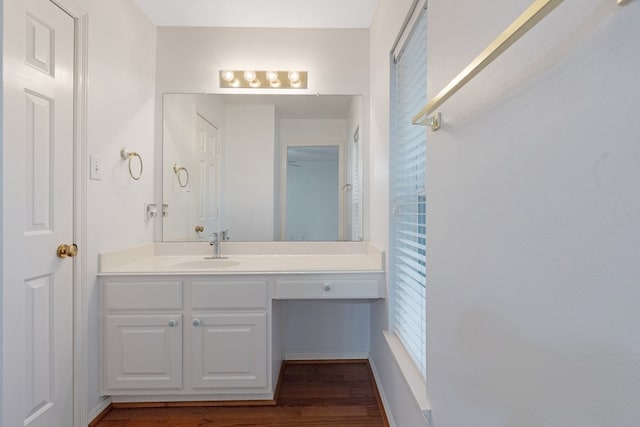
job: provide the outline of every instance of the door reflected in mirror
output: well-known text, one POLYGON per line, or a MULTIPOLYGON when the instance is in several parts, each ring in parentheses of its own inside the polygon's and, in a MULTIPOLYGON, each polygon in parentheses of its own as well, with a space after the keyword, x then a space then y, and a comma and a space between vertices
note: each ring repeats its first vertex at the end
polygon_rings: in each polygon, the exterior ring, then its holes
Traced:
POLYGON ((167 205, 167 214, 163 218, 162 241, 188 241, 207 240, 215 231, 228 230, 229 239, 235 241, 301 240, 317 241, 362 240, 362 207, 361 193, 362 175, 360 129, 362 121, 362 96, 176 94, 163 94, 163 203, 167 205))

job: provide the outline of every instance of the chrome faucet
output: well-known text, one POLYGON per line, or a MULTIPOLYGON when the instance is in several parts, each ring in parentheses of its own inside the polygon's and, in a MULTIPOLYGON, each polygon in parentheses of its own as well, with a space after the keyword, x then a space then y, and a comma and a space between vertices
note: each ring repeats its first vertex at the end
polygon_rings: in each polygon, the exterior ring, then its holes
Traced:
POLYGON ((210 237, 210 239, 209 243, 213 248, 213 256, 211 257, 207 257, 205 258, 212 259, 216 259, 220 258, 219 250, 220 244, 219 234, 218 232, 214 232, 210 237))
POLYGON ((210 257, 205 257, 208 259, 218 259, 227 258, 220 255, 220 244, 221 240, 228 240, 228 229, 222 231, 211 233, 209 243, 213 248, 213 255, 210 257))

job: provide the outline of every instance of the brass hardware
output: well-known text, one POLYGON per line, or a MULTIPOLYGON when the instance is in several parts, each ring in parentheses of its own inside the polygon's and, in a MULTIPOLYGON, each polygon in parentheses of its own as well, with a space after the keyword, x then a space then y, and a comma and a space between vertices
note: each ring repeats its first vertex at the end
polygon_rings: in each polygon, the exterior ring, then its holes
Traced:
POLYGON ((535 0, 529 8, 524 12, 501 34, 486 48, 461 72, 446 86, 424 106, 417 115, 413 117, 412 124, 426 124, 437 130, 438 124, 431 120, 432 118, 423 119, 432 113, 462 87, 479 73, 547 15, 564 0, 535 0))
POLYGON ((135 152, 126 152, 126 148, 122 148, 120 152, 121 159, 125 161, 128 160, 128 164, 129 172, 130 176, 135 180, 139 180, 141 178, 143 171, 143 162, 141 157, 139 153, 135 152), (134 174, 132 167, 132 158, 137 158, 139 162, 139 170, 137 174, 134 174))
POLYGON ((173 166, 174 173, 176 174, 180 187, 185 188, 186 188, 189 183, 189 174, 188 170, 184 167, 178 167, 176 163, 173 166), (181 172, 185 172, 182 175, 181 172), (183 177, 184 175, 184 179, 183 181, 183 177))
POLYGON ((425 118, 420 124, 428 126, 430 126, 432 131, 436 131, 440 129, 442 124, 442 120, 440 111, 433 116, 425 118))
POLYGON ((74 257, 77 255, 78 249, 77 245, 75 244, 68 245, 66 244, 62 244, 57 247, 56 255, 60 258, 74 257))
POLYGON ((201 225, 196 225, 195 228, 195 232, 200 233, 204 231, 204 227, 201 225))

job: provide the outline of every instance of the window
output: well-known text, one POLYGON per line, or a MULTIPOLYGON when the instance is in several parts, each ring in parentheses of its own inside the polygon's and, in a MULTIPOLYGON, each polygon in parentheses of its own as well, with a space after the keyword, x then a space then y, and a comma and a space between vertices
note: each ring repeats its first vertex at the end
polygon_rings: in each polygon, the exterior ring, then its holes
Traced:
POLYGON ((351 241, 363 241, 361 220, 362 214, 361 202, 360 167, 360 162, 359 125, 353 136, 352 153, 352 175, 351 180, 352 186, 351 190, 352 204, 352 214, 351 225, 352 230, 351 241))
POLYGON ((412 118, 426 102, 426 10, 420 2, 402 35, 392 58, 390 168, 390 223, 389 254, 391 294, 392 327, 424 377, 426 369, 426 209, 425 184, 426 164, 426 132, 424 127, 412 125, 412 118))

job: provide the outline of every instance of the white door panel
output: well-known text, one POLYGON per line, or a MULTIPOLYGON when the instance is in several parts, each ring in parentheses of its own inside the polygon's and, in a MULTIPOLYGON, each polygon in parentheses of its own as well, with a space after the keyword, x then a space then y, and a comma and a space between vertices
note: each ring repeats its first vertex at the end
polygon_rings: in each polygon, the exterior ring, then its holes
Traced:
POLYGON ((5 205, 5 250, 3 256, 5 271, 5 297, 3 304, 5 347, 3 421, 6 426, 21 425, 37 427, 73 426, 73 260, 57 258, 56 251, 58 244, 73 244, 74 60, 74 19, 49 0, 27 0, 7 5, 6 23, 10 16, 21 16, 20 22, 11 22, 7 29, 5 62, 4 137, 6 151, 12 155, 4 158, 5 205))
POLYGON ((217 145, 218 129, 198 113, 196 119, 196 134, 193 149, 196 176, 193 183, 193 192, 196 196, 192 198, 193 202, 193 223, 191 229, 197 241, 200 235, 195 231, 195 227, 199 225, 203 227, 202 237, 207 238, 213 233, 218 231, 216 223, 218 216, 218 196, 216 177, 217 145))

